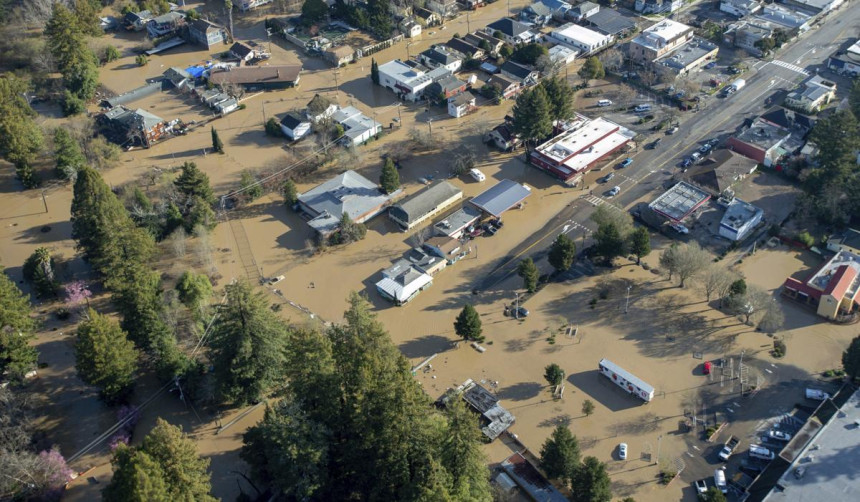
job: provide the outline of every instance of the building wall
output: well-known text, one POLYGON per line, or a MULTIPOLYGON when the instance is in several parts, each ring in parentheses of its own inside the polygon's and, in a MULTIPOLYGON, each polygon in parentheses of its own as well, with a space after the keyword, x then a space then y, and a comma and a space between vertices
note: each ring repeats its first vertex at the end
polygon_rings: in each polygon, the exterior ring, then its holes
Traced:
POLYGON ((590 53, 607 46, 612 42, 612 37, 607 37, 598 43, 594 44, 587 43, 564 35, 559 33, 552 33, 551 37, 558 40, 564 44, 577 49, 584 53, 590 53))
POLYGON ((462 192, 459 192, 448 199, 440 203, 430 211, 414 220, 410 224, 395 217, 393 213, 389 212, 389 218, 408 230, 410 230, 420 225, 439 213, 463 197, 462 192))
POLYGON ((836 319, 839 310, 840 300, 830 295, 822 295, 818 306, 817 313, 820 316, 830 319, 836 319))
POLYGON ((302 138, 310 132, 311 124, 306 122, 301 122, 296 128, 292 130, 282 124, 280 125, 281 129, 286 136, 294 140, 302 138))
POLYGON ((721 224, 719 230, 719 235, 720 235, 734 241, 739 241, 745 238, 761 221, 762 217, 762 213, 759 212, 752 218, 739 228, 737 229, 727 226, 721 224))
POLYGON ((765 163, 765 150, 755 146, 743 142, 734 137, 730 137, 727 143, 734 151, 746 157, 761 163, 765 163))

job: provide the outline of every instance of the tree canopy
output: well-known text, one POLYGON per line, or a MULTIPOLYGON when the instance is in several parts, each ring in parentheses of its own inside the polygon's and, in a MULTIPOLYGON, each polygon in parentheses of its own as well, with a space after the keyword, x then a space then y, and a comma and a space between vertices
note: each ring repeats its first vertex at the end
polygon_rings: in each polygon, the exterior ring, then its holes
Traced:
POLYGON ((9 73, 0 75, 0 155, 7 160, 15 165, 17 177, 26 188, 32 188, 39 185, 39 180, 33 170, 31 165, 36 155, 42 148, 44 141, 41 129, 33 120, 35 113, 31 108, 24 96, 28 88, 27 82, 9 73))
POLYGON ((520 94, 512 110, 513 119, 512 126, 516 133, 520 135, 528 145, 549 136, 552 132, 552 121, 549 101, 545 88, 538 86, 531 89, 527 89, 520 94))
POLYGON ((124 331, 120 327, 118 322, 90 309, 86 320, 78 326, 75 348, 76 368, 79 376, 84 382, 98 387, 103 398, 110 403, 116 402, 126 397, 133 387, 137 363, 138 353, 124 331))
POLYGON ((208 204, 215 204, 215 198, 210 183, 209 177, 197 167, 196 163, 185 161, 181 167, 181 172, 174 182, 174 187, 188 199, 195 197, 199 197, 208 204))
POLYGON ((565 234, 560 234, 553 243, 550 248, 548 256, 548 261, 557 271, 562 272, 567 271, 573 264, 576 254, 576 247, 574 241, 565 234))
POLYGON ((586 457, 581 465, 575 470, 571 484, 574 502, 609 502, 611 499, 611 482, 606 469, 606 465, 594 457, 586 457))
POLYGON ((651 251, 651 247, 650 234, 646 227, 637 227, 630 235, 630 252, 637 257, 637 264, 639 264, 642 257, 647 256, 651 251))
POLYGON ((600 225, 594 237, 596 242, 595 247, 596 254, 602 257, 607 264, 611 265, 614 259, 620 256, 624 256, 626 252, 627 243, 621 234, 617 226, 613 221, 600 225))
POLYGON ((390 194, 396 191, 400 186, 400 177, 393 160, 390 156, 385 158, 380 177, 380 187, 386 194, 390 194))
POLYGON ((523 286, 527 291, 529 293, 534 293, 537 289, 540 272, 534 262, 531 258, 526 258, 520 262, 517 268, 517 274, 523 278, 523 286))
POLYGON ((847 349, 843 352, 842 359, 842 365, 848 377, 854 382, 860 375, 860 335, 852 339, 852 340, 847 349))
POLYGON ((595 55, 591 57, 587 58, 585 62, 578 72, 580 77, 586 80, 597 79, 602 79, 605 75, 603 65, 595 55))
POLYGON ((574 103, 574 90, 563 77, 555 76, 541 81, 540 86, 544 88, 550 105, 549 113, 552 120, 567 120, 572 116, 574 103))
POLYGON ((534 65, 541 56, 549 54, 547 48, 540 44, 534 42, 518 46, 513 52, 511 59, 519 63, 530 65, 534 65))
POLYGON ((561 480, 564 484, 569 484, 578 469, 580 461, 580 448, 577 439, 566 425, 558 425, 544 443, 540 452, 540 466, 549 478, 561 480))
POLYGON ((466 304, 457 317, 454 324, 455 333, 466 340, 472 340, 480 342, 484 340, 482 333, 482 324, 480 316, 471 304, 466 304))
POLYGON ((33 332, 37 326, 37 322, 30 316, 31 308, 29 298, 20 291, 17 286, 6 274, 0 264, 0 374, 6 374, 11 381, 21 381, 26 373, 33 369, 36 365, 38 354, 35 348, 31 347, 29 343, 33 338, 33 332))
POLYGON ((324 0, 305 0, 301 8, 302 20, 306 25, 312 25, 325 19, 328 13, 328 6, 324 0))

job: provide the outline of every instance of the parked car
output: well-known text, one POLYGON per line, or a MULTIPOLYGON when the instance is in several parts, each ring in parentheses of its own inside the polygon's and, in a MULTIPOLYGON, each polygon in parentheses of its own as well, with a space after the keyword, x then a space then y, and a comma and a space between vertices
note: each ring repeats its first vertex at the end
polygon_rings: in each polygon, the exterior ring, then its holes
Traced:
POLYGON ((714 475, 714 479, 716 487, 724 494, 728 493, 728 489, 724 470, 720 469, 716 469, 714 475))
POLYGON ((626 158, 621 162, 619 166, 622 168, 626 168, 627 167, 633 163, 633 159, 628 157, 629 158, 626 158))
POLYGON ((703 364, 703 374, 708 376, 711 372, 712 368, 712 363, 709 361, 705 361, 703 364))
MULTIPOLYGON (((685 225, 678 223, 674 223, 670 225, 670 227, 679 233, 684 235, 689 234, 689 230, 685 225)), ((709 365, 711 363, 705 363, 709 365)))
POLYGON ((520 307, 516 309, 515 310, 516 317, 525 318, 523 317, 528 317, 529 313, 529 311, 524 307, 520 307))
POLYGON ((609 181, 614 178, 615 174, 610 172, 599 180, 603 183, 605 183, 609 181))
POLYGON ((641 105, 637 105, 634 109, 635 112, 638 113, 646 112, 651 110, 651 105, 649 104, 639 104, 641 105))
POLYGON ((690 158, 694 163, 701 159, 701 154, 697 152, 693 152, 690 157, 690 158))
POLYGON ((711 69, 715 67, 716 67, 717 63, 713 61, 708 63, 703 67, 706 69, 711 69))
POLYGON ((656 149, 659 144, 660 144, 661 140, 661 138, 658 138, 647 146, 650 149, 656 149))
POLYGON ((610 100, 606 99, 602 99, 598 101, 597 104, 598 107, 603 107, 610 106, 614 103, 610 100))
POLYGON ((693 163, 693 161, 689 158, 685 158, 681 163, 681 167, 685 169, 692 165, 693 163))
POLYGON ((707 492, 708 488, 706 480, 702 479, 703 480, 697 480, 694 484, 696 488, 697 493, 701 495, 702 496, 707 492))
POLYGON ((678 131, 679 129, 679 125, 678 127, 677 125, 670 128, 665 132, 670 135, 671 135, 678 131))
POLYGON ((613 197, 617 195, 620 191, 621 190, 619 186, 614 186, 608 193, 607 195, 610 197, 613 197))
POLYGON ((768 437, 775 440, 787 442, 791 440, 792 436, 786 432, 775 430, 770 430, 768 433, 768 437))
POLYGON ((699 148, 699 152, 702 154, 709 154, 712 149, 712 145, 711 147, 710 143, 705 143, 699 148))
POLYGON ((621 443, 619 446, 619 459, 622 460, 626 460, 627 458, 628 449, 628 445, 625 443, 621 443))

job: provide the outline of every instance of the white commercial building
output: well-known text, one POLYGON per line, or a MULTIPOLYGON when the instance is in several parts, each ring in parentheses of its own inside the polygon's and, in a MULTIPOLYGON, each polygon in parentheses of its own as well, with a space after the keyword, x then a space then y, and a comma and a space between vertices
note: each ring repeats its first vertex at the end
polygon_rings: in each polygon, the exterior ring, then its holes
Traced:
POLYGON ((453 73, 448 68, 441 67, 428 71, 408 65, 400 60, 394 60, 383 64, 378 67, 379 85, 390 89, 403 99, 414 102, 420 99, 425 89, 434 82, 453 73))
POLYGON ((567 24, 553 31, 550 36, 553 40, 586 54, 594 52, 611 44, 613 40, 612 36, 603 34, 575 24, 567 24))
POLYGON ((566 65, 574 62, 578 54, 578 50, 573 49, 564 45, 558 44, 549 49, 548 54, 551 61, 555 63, 566 65))
POLYGON ((727 238, 733 241, 739 241, 746 237, 761 221, 763 216, 763 210, 746 202, 736 198, 729 205, 720 223, 719 231, 719 235, 727 238))

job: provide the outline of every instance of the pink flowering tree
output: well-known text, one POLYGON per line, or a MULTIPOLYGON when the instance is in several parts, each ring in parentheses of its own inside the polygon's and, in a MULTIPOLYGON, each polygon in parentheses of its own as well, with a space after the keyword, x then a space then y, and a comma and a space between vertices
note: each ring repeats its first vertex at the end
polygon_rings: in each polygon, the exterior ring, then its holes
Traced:
POLYGON ((66 298, 66 302, 70 308, 76 308, 86 317, 87 308, 89 305, 89 300, 92 296, 92 292, 88 288, 84 281, 74 281, 64 286, 64 290, 66 298))

